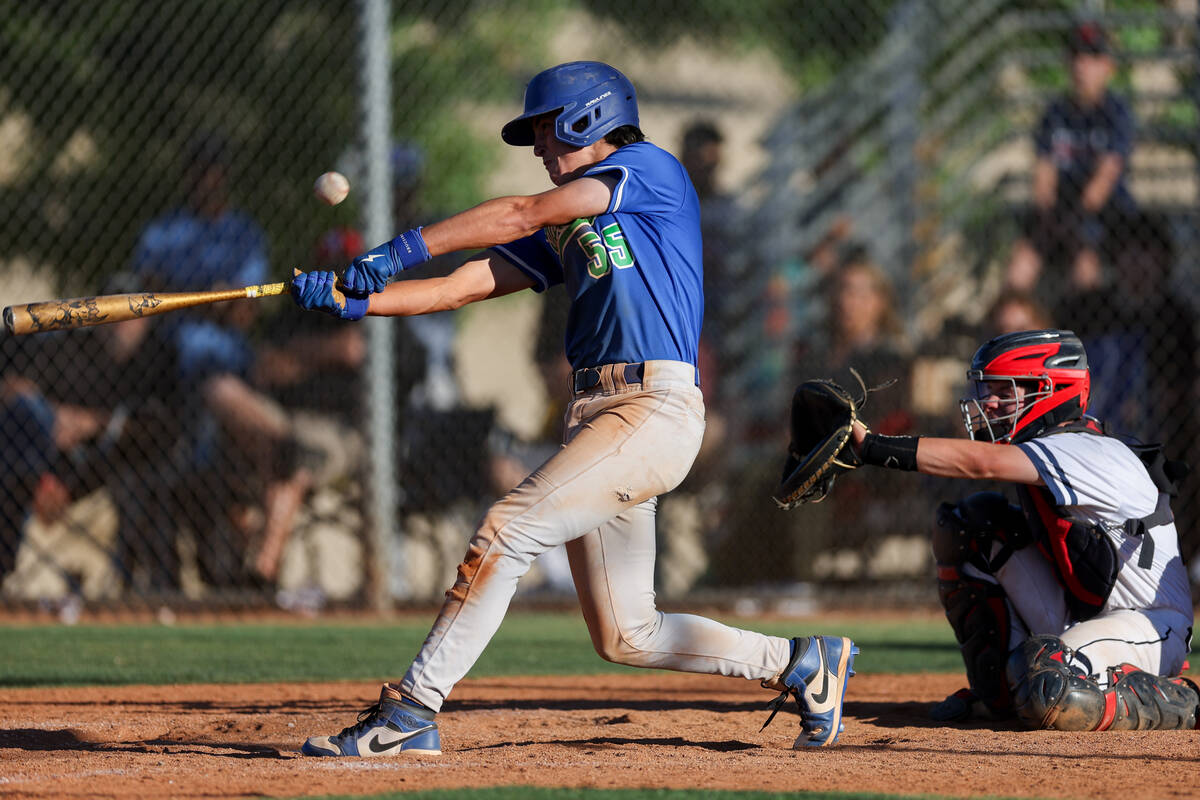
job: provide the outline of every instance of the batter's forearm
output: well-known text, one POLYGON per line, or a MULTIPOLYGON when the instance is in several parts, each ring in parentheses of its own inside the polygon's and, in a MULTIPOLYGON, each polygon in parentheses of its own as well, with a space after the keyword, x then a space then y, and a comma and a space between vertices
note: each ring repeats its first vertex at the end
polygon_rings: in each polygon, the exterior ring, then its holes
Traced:
POLYGON ((369 296, 368 315, 377 316, 414 316, 455 309, 465 305, 465 301, 460 301, 446 284, 446 278, 432 278, 394 282, 383 291, 369 296))
POLYGON ((594 217, 608 210, 617 178, 608 174, 600 177, 582 177, 536 195, 503 197, 490 200, 440 222, 424 227, 421 232, 430 254, 434 256, 462 250, 480 249, 511 242, 530 235, 548 225, 561 225, 580 218, 594 217))
POLYGON ((497 278, 490 268, 489 259, 485 257, 467 261, 448 276, 400 281, 389 284, 383 292, 369 296, 368 314, 378 316, 414 316, 461 308, 470 303, 489 298, 498 292, 497 278))
POLYGON ((511 196, 493 199, 441 221, 423 227, 421 232, 431 256, 436 256, 459 251, 483 249, 494 245, 508 243, 532 234, 540 228, 534 221, 529 212, 533 202, 532 197, 511 196))

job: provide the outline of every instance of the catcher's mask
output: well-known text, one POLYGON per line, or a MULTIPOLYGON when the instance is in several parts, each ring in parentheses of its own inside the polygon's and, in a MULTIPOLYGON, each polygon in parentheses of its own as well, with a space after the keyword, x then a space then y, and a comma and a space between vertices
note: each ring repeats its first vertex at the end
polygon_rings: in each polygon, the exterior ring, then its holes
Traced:
POLYGON ((504 125, 501 136, 506 143, 517 146, 530 146, 534 145, 533 118, 555 111, 555 137, 561 141, 576 147, 586 147, 620 126, 639 124, 636 92, 631 82, 615 68, 601 62, 579 61, 557 65, 540 73, 530 80, 525 92, 524 113, 504 125))
POLYGON ((975 354, 966 375, 974 393, 959 401, 968 435, 973 439, 1003 443, 1016 443, 1028 440, 1065 421, 1081 418, 1086 411, 1090 389, 1090 375, 1083 344, 1071 330, 1034 330, 1007 334, 988 340, 975 354))

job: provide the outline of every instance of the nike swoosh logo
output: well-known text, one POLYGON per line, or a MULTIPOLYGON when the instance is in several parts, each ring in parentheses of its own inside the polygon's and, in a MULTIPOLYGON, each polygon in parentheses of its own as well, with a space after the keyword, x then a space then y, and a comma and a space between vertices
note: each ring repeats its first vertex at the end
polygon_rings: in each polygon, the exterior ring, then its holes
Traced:
POLYGON ((370 751, 376 754, 386 752, 396 747, 406 741, 418 735, 428 731, 434 729, 434 725, 427 726, 411 731, 405 732, 395 728, 389 723, 387 728, 395 730, 403 734, 398 738, 389 742, 382 742, 380 735, 376 735, 368 744, 370 751))
POLYGON ((819 692, 812 694, 812 703, 817 706, 823 705, 827 701, 831 682, 828 676, 828 671, 824 666, 827 662, 827 656, 826 647, 823 639, 818 638, 817 641, 820 653, 820 662, 822 666, 819 669, 822 679, 822 684, 819 692))
POLYGON ((383 254, 376 253, 371 255, 368 257, 364 257, 360 259, 360 263, 368 263, 372 262, 377 259, 383 257, 383 254))

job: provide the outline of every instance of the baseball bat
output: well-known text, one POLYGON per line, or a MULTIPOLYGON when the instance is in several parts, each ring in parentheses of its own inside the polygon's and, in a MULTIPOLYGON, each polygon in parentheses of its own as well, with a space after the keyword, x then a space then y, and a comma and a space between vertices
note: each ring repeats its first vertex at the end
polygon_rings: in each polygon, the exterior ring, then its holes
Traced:
POLYGON ((55 300, 10 306, 3 309, 4 326, 10 334, 17 335, 78 328, 125 321, 205 304, 245 298, 259 298, 287 293, 289 284, 281 282, 232 289, 161 293, 130 293, 55 300))

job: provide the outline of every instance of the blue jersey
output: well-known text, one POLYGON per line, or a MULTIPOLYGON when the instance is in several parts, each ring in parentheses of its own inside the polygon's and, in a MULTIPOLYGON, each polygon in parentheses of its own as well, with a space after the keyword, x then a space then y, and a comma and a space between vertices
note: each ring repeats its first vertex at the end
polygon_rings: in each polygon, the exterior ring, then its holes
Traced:
POLYGON ((608 210, 593 219, 580 219, 566 225, 548 227, 531 236, 492 249, 536 281, 536 292, 564 282, 571 302, 565 341, 567 358, 575 369, 609 363, 673 360, 695 365, 703 313, 702 254, 698 197, 683 166, 672 155, 648 142, 626 145, 586 171, 585 176, 614 175, 618 178, 608 210))

